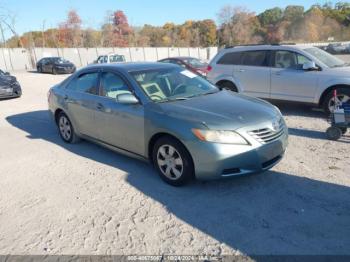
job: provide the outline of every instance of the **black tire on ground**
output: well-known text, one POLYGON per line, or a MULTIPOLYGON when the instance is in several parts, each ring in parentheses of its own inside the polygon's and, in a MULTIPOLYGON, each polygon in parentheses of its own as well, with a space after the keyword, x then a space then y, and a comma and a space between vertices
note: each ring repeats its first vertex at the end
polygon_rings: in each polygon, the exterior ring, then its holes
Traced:
POLYGON ((194 168, 191 155, 190 154, 182 143, 175 139, 169 136, 164 136, 157 140, 153 148, 152 154, 152 158, 154 166, 157 170, 159 175, 163 181, 173 186, 180 186, 184 185, 194 178, 194 168), (165 174, 167 169, 167 168, 173 164, 173 168, 169 168, 169 174, 170 178, 165 174), (181 175, 177 177, 174 171, 174 167, 181 175), (171 155, 169 146, 176 150, 171 155), (164 164, 162 166, 162 161, 165 163, 167 161, 168 165, 164 164), (180 166, 178 163, 180 157, 180 166), (173 159, 169 156, 173 155, 173 159), (162 155, 162 148, 164 150, 162 155), (167 156, 163 155, 165 152, 167 156), (178 171, 180 170, 183 172, 178 171))
POLYGON ((52 70, 52 74, 55 75, 57 74, 57 71, 55 67, 53 67, 52 70))
POLYGON ((37 67, 37 72, 40 73, 42 73, 42 67, 40 66, 37 67))
POLYGON ((60 112, 57 118, 57 124, 60 136, 64 142, 73 144, 78 142, 81 140, 80 139, 76 134, 73 126, 70 120, 67 115, 63 112, 60 112), (67 131, 70 130, 69 132, 67 131))
POLYGON ((326 132, 327 138, 330 140, 335 140, 333 141, 340 139, 342 135, 342 130, 337 127, 331 126, 333 127, 329 127, 326 132))
MULTIPOLYGON (((331 92, 330 90, 324 98, 321 107, 322 105, 322 109, 328 114, 332 113, 331 112, 329 108, 329 104, 330 102, 333 98, 333 89, 331 92)), ((350 97, 350 88, 342 87, 336 89, 337 91, 337 95, 346 95, 346 96, 350 97)))
POLYGON ((224 89, 229 90, 234 92, 238 92, 238 89, 237 88, 232 82, 228 81, 224 81, 217 83, 217 85, 220 89, 224 89))

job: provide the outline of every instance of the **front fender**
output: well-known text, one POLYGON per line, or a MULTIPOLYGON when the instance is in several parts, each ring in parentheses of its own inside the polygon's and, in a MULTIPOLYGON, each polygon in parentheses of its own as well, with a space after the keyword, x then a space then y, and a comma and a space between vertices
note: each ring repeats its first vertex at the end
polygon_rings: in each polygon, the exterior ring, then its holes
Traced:
POLYGON ((325 91, 331 87, 336 86, 344 85, 349 87, 350 89, 350 78, 336 78, 334 79, 330 79, 326 81, 322 81, 322 79, 319 80, 319 83, 318 90, 317 90, 315 98, 314 103, 318 104, 319 103, 321 98, 325 91))

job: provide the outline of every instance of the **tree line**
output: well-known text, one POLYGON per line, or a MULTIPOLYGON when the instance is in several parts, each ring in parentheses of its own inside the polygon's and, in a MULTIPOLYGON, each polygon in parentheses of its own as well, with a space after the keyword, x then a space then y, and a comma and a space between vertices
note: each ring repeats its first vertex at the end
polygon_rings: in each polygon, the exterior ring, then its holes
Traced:
MULTIPOLYGON (((228 5, 221 8, 217 15, 217 23, 211 19, 206 19, 197 21, 189 20, 182 24, 167 23, 162 26, 155 26, 147 24, 141 27, 134 27, 129 24, 126 14, 120 10, 107 13, 103 24, 100 29, 84 28, 82 20, 76 10, 69 10, 66 19, 55 28, 27 32, 20 36, 16 32, 13 23, 10 29, 14 36, 6 41, 2 41, 2 45, 10 48, 17 47, 29 48, 34 47, 49 47, 53 48, 66 47, 119 47, 142 46, 156 47, 160 46, 169 47, 196 47, 221 46, 241 44, 292 42, 344 41, 350 40, 350 3, 344 2, 339 2, 335 4, 329 3, 322 5, 316 4, 307 10, 302 6, 291 5, 283 9, 279 7, 268 9, 258 15, 243 7, 237 7, 228 5)), ((0 21, 0 25, 4 24, 0 21)))

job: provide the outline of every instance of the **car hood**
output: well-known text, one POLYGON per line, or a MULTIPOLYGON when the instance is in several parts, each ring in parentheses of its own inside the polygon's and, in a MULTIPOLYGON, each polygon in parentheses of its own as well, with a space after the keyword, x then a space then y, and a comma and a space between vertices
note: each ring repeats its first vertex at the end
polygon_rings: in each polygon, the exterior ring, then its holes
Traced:
POLYGON ((246 126, 253 125, 276 119, 280 114, 276 108, 267 102, 257 99, 241 95, 225 90, 217 93, 193 98, 192 99, 170 102, 161 103, 159 104, 163 112, 169 116, 203 124, 211 129, 217 129, 234 130, 246 126))
POLYGON ((328 74, 332 76, 343 77, 350 78, 350 67, 348 66, 346 67, 340 67, 330 68, 326 69, 327 74, 328 74))
POLYGON ((16 82, 16 77, 8 75, 2 75, 4 76, 0 76, 0 87, 6 87, 6 86, 11 84, 15 82, 16 82))

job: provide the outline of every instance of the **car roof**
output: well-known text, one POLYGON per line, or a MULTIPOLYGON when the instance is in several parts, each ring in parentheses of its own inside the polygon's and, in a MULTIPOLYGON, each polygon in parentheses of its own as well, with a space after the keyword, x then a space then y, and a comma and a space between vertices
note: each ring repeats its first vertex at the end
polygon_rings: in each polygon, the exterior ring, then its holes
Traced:
POLYGON ((272 45, 266 44, 259 44, 255 45, 239 45, 230 47, 226 47, 224 50, 250 51, 255 50, 270 50, 283 49, 288 50, 299 49, 303 49, 313 47, 312 45, 298 44, 270 44, 272 45))
POLYGON ((177 65, 161 63, 157 62, 124 62, 126 63, 106 64, 95 64, 85 67, 90 69, 93 68, 99 69, 104 68, 112 68, 128 72, 136 71, 140 71, 156 69, 169 68, 174 68, 178 67, 177 65))

